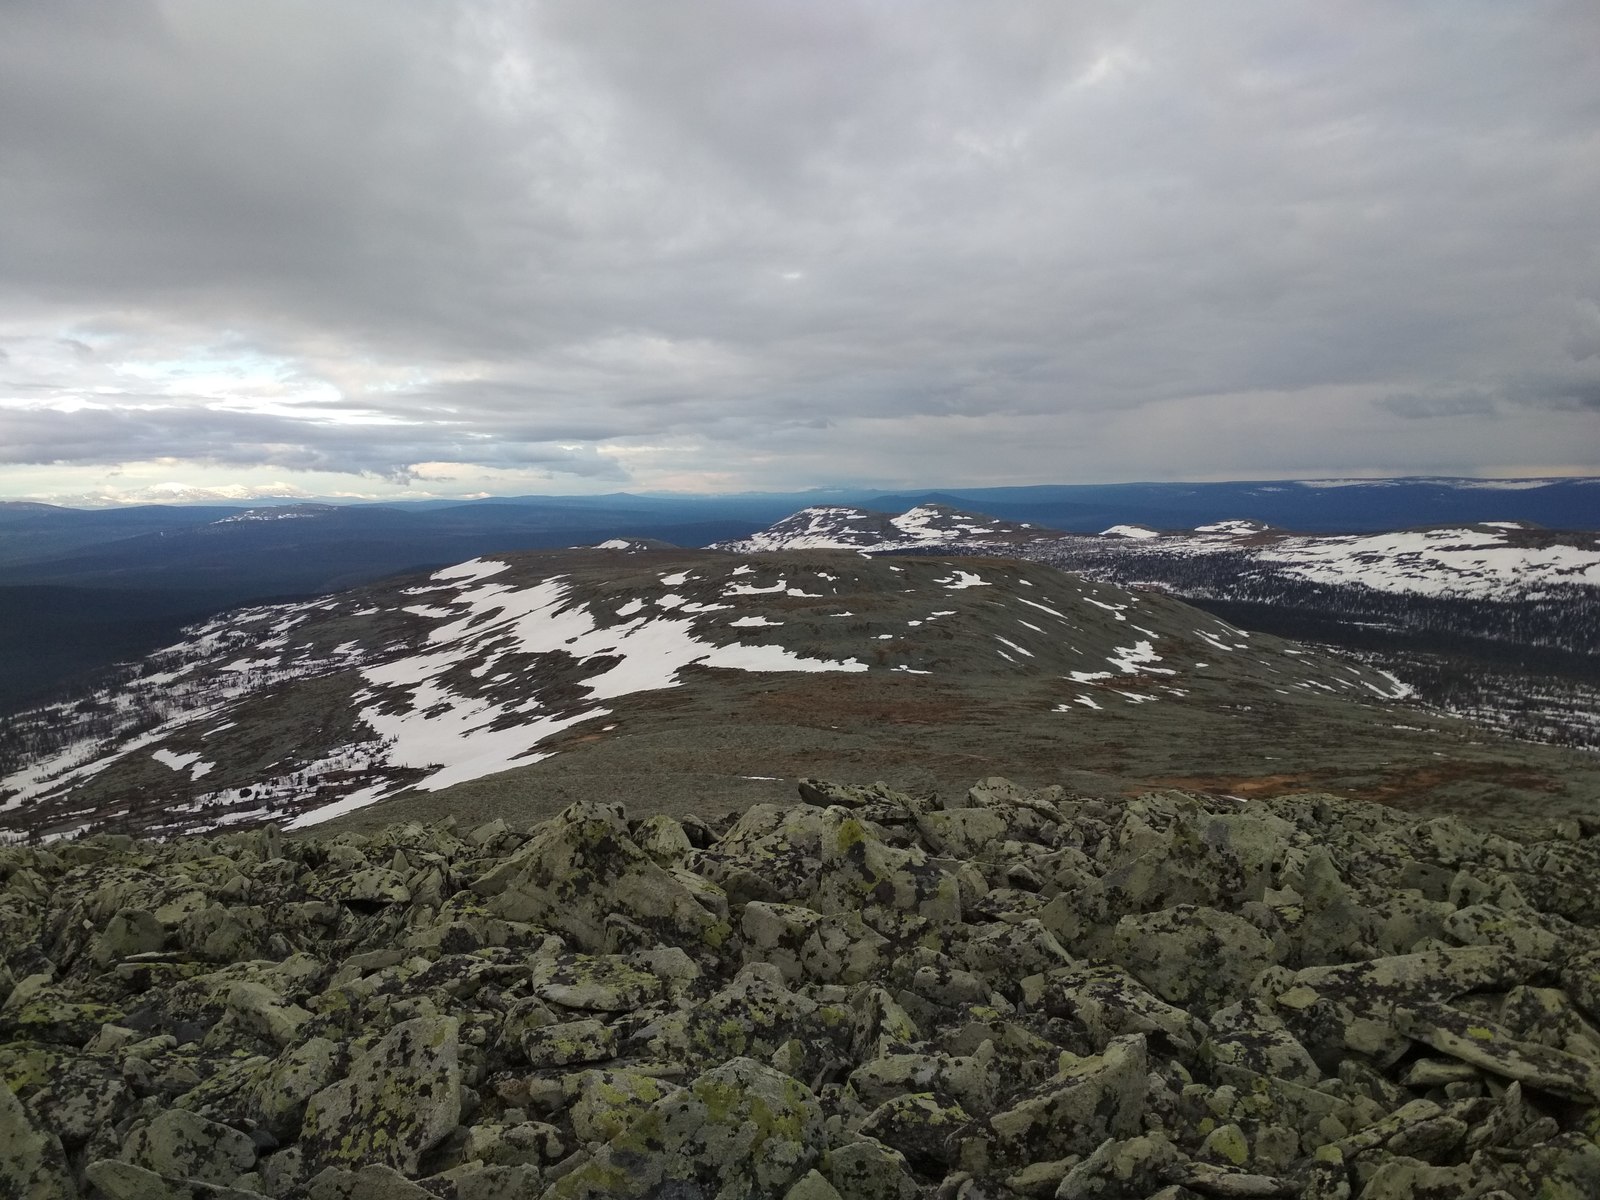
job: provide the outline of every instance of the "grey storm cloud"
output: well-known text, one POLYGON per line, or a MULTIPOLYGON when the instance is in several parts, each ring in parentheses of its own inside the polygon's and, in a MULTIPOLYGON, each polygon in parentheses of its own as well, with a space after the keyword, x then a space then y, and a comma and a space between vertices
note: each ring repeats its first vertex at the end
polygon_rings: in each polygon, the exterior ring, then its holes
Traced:
POLYGON ((872 473, 871 437, 916 448, 933 470, 964 461, 970 483, 1183 473, 1186 461, 1339 470, 1425 415, 1481 422, 1447 448, 1462 471, 1508 460, 1498 401, 1533 404, 1506 380, 1561 377, 1565 390, 1535 407, 1592 414, 1600 354, 1600 241, 1593 235, 1600 120, 1600 8, 1584 0, 1454 4, 1130 3, 697 0, 684 4, 318 2, 14 0, 0 19, 0 462, 109 464, 138 456, 401 476, 420 461, 533 466, 578 476, 628 478, 610 449, 675 446, 674 470, 711 469, 753 448, 872 473), (185 391, 172 364, 208 357, 266 363, 296 402, 248 413, 215 381, 185 391), (1191 425, 1154 419, 1132 440, 1128 421, 1178 405, 1207 416, 1191 425), (1264 395, 1287 424, 1258 441, 1264 395))
POLYGON ((481 432, 381 424, 333 424, 254 413, 156 407, 65 411, 46 409, 0 411, 0 464, 92 463, 110 466, 124 461, 168 457, 176 446, 196 462, 226 466, 265 466, 371 475, 397 480, 410 478, 412 465, 424 461, 463 461, 504 468, 529 467, 555 468, 567 474, 604 479, 625 478, 615 464, 589 451, 527 440, 506 429, 493 436, 481 432))

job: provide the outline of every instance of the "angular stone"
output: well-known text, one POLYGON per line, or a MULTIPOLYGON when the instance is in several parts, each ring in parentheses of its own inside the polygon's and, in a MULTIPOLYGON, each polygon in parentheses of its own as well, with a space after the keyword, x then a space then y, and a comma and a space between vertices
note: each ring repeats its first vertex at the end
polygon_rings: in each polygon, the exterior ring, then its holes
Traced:
POLYGON ((1210 1033, 1201 1050, 1209 1056, 1223 1081, 1236 1082, 1227 1075, 1227 1068, 1242 1068, 1252 1074, 1312 1085, 1321 1078, 1321 1072, 1311 1055, 1270 1008, 1259 1000, 1247 999, 1212 1013, 1209 1023, 1210 1033))
POLYGON ((616 1033, 611 1027, 596 1019, 586 1019, 549 1025, 525 1031, 521 1039, 521 1047, 529 1063, 538 1070, 608 1061, 616 1055, 616 1033))
POLYGON ((1600 1104, 1600 1065, 1536 1043, 1521 1042, 1496 1022, 1443 1004, 1420 1003, 1397 1011, 1396 1024, 1403 1034, 1448 1055, 1495 1074, 1566 1098, 1600 1104))
POLYGON ((42 973, 26 977, 16 984, 0 1009, 0 1036, 80 1047, 97 1035, 103 1025, 116 1022, 124 1015, 107 1004, 79 998, 68 986, 53 982, 51 975, 42 973))
POLYGON ((935 1166, 947 1168, 957 1163, 960 1156, 959 1138, 968 1131, 972 1119, 959 1105, 940 1102, 931 1092, 901 1094, 885 1101, 870 1113, 860 1127, 860 1134, 877 1140, 903 1154, 910 1164, 926 1167, 931 1174, 935 1166))
POLYGON ((247 1111, 281 1142, 291 1142, 298 1136, 306 1105, 312 1095, 334 1082, 339 1058, 339 1048, 328 1038, 315 1037, 286 1050, 267 1066, 247 1094, 247 1111))
POLYGON ((76 1200, 77 1190, 72 1180, 59 1139, 53 1134, 34 1128, 23 1105, 6 1085, 0 1082, 0 1195, 26 1200, 76 1200))
POLYGON ((1064 1200, 1080 1200, 1084 1198, 1124 1196, 1143 1197, 1155 1192, 1182 1160, 1181 1152, 1164 1137, 1157 1134, 1137 1136, 1123 1140, 1107 1139, 1095 1148, 1084 1160, 1070 1169, 1054 1194, 1064 1200))
POLYGON ((1361 1193, 1361 1200, 1455 1200, 1469 1193, 1475 1174, 1471 1165, 1435 1166, 1407 1158, 1396 1158, 1385 1162, 1376 1169, 1361 1193))
POLYGON ((864 1105, 875 1107, 897 1096, 920 1092, 933 1092, 953 1098, 970 1112, 988 1112, 1003 1082, 993 1041, 984 1041, 971 1056, 957 1056, 899 1053, 872 1058, 853 1071, 849 1077, 850 1087, 864 1105))
POLYGON ((681 1089, 676 1084, 636 1071, 618 1069, 614 1070, 589 1070, 568 1078, 564 1083, 565 1090, 574 1097, 568 1111, 574 1134, 583 1142, 608 1141, 620 1133, 644 1111, 665 1097, 681 1089))
POLYGON ((1205 1035, 1206 1025, 1182 1009, 1163 1001, 1122 968, 1105 964, 1081 963, 1046 973, 1040 997, 1031 1005, 1048 1016, 1080 1022, 1089 1030, 1097 1047, 1102 1049, 1114 1037, 1134 1033, 1161 1035, 1182 1050, 1193 1051, 1205 1035))
POLYGON ((373 1162, 415 1176, 422 1155, 449 1135, 460 1121, 462 1093, 457 1020, 452 1017, 421 1017, 395 1025, 378 1043, 355 1060, 344 1078, 310 1096, 299 1140, 313 1173, 324 1166, 360 1166, 373 1162))
POLYGON ((843 1200, 839 1193, 820 1172, 813 1168, 798 1180, 783 1196, 783 1200, 843 1200))
POLYGON ((139 909, 125 908, 118 911, 107 924, 96 943, 93 954, 94 960, 102 966, 136 955, 160 951, 164 944, 168 929, 152 913, 139 909))
POLYGON ((803 981, 856 983, 873 976, 878 970, 887 939, 863 923, 857 914, 846 913, 827 916, 799 905, 751 901, 745 905, 740 921, 747 962, 764 962, 776 965, 790 983, 803 981))
POLYGON ((465 1159, 491 1166, 537 1166, 561 1159, 567 1153, 560 1129, 543 1122, 519 1121, 513 1124, 481 1122, 469 1127, 461 1153, 465 1159))
POLYGON ((1154 913, 1125 916, 1118 922, 1113 937, 1112 959, 1126 968, 1163 999, 1180 1006, 1198 1006, 1208 1011, 1243 993, 1249 982, 1275 960, 1275 946, 1260 930, 1243 918, 1203 906, 1180 905, 1154 913))
POLYGON ((779 1196, 810 1169, 821 1153, 822 1108, 807 1087, 771 1068, 747 1058, 735 1058, 700 1075, 688 1086, 656 1101, 601 1147, 590 1160, 561 1178, 547 1194, 550 1200, 575 1200, 606 1196, 779 1196))
POLYGON ((1147 1045, 1143 1034, 1115 1038, 1101 1055, 1069 1064, 1027 1098, 989 1119, 1003 1157, 1017 1163, 1058 1159, 1071 1154, 1088 1154, 1107 1138, 1128 1137, 1137 1134, 1149 1085, 1147 1045))
POLYGON ((543 1000, 566 1008, 600 1012, 630 1011, 660 998, 664 986, 654 974, 638 969, 621 956, 576 954, 538 960, 534 967, 531 983, 534 992, 543 1000))
POLYGON ((511 858, 472 884, 497 914, 509 920, 540 923, 570 936, 586 951, 605 951, 608 941, 606 918, 617 913, 673 944, 720 946, 731 932, 725 919, 707 908, 681 879, 662 867, 632 840, 620 806, 585 801, 573 804, 544 826, 511 858))
POLYGON ((1361 962, 1303 969, 1294 975, 1293 983, 1361 1011, 1424 1000, 1444 1000, 1476 990, 1503 990, 1524 982, 1540 970, 1540 963, 1498 946, 1471 946, 1379 958, 1361 962))
POLYGON ((842 1200, 917 1200, 920 1190, 903 1156, 897 1151, 871 1138, 857 1138, 831 1149, 827 1154, 823 1170, 842 1200))
POLYGON ((329 1168, 318 1174, 309 1184, 307 1190, 309 1200, 431 1200, 431 1194, 389 1166, 371 1164, 355 1170, 329 1168))
POLYGON ((655 815, 640 821, 634 832, 634 839, 643 851, 662 866, 682 865, 694 848, 681 823, 669 816, 655 815))
POLYGON ((248 981, 236 981, 227 990, 226 1006, 245 1027, 280 1048, 285 1047, 297 1040, 301 1027, 313 1016, 307 1010, 284 1000, 276 991, 262 984, 248 981))
POLYGON ((1567 1132, 1530 1149, 1520 1166, 1519 1174, 1526 1183, 1528 1193, 1542 1200, 1589 1200, 1600 1195, 1600 1146, 1577 1132, 1567 1132))
POLYGON ((133 1131, 125 1140, 120 1157, 124 1161, 170 1178, 191 1179, 217 1184, 228 1184, 254 1167, 257 1153, 253 1140, 247 1134, 179 1108, 161 1113, 147 1125, 133 1131))
POLYGON ((1020 980, 1024 976, 1041 973, 1072 963, 1072 957, 1051 932, 1036 917, 980 927, 964 939, 953 953, 959 963, 975 973, 996 982, 1020 980))

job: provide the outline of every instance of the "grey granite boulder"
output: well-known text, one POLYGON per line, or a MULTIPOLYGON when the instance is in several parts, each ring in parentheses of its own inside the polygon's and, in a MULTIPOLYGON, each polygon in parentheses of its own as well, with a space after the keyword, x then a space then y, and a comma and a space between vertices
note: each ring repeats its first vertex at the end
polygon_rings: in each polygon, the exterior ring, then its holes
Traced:
POLYGON ((1255 976, 1275 961, 1276 951, 1272 941, 1247 919, 1206 906, 1180 905, 1157 912, 1123 917, 1115 927, 1111 956, 1164 1000, 1180 1006, 1197 1006, 1202 1012, 1222 1005, 1239 994, 1255 976))
POLYGON ((227 1184, 254 1168, 258 1148, 249 1136, 235 1129, 184 1110, 163 1111, 150 1122, 135 1129, 125 1139, 120 1157, 123 1161, 170 1178, 199 1180, 206 1183, 227 1184))
POLYGON ((694 1196, 752 1197, 779 1196, 810 1170, 821 1154, 822 1110, 815 1096, 799 1082, 748 1058, 733 1058, 694 1079, 688 1086, 663 1097, 629 1121, 585 1163, 561 1178, 547 1194, 551 1200, 576 1200, 593 1197, 694 1196))
POLYGON ((447 1137, 458 1125, 463 1107, 457 1020, 452 1017, 422 1017, 400 1023, 352 1063, 345 1077, 310 1096, 299 1141, 313 1169, 323 1166, 358 1167, 372 1163, 415 1175, 423 1154, 447 1137))
POLYGON ((53 1134, 34 1126, 22 1104, 7 1087, 0 1086, 0 1194, 20 1200, 75 1200, 78 1192, 71 1175, 59 1139, 53 1134))

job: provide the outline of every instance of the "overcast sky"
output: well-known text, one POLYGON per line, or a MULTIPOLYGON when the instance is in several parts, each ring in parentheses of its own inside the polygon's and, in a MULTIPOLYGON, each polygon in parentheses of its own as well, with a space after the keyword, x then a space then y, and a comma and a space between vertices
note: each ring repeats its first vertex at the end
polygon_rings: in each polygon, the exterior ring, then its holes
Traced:
POLYGON ((9 0, 0 10, 0 496, 126 495, 167 483, 375 495, 942 485, 1358 475, 1600 473, 1600 4, 1519 0, 1101 3, 903 0, 478 3, 9 0))

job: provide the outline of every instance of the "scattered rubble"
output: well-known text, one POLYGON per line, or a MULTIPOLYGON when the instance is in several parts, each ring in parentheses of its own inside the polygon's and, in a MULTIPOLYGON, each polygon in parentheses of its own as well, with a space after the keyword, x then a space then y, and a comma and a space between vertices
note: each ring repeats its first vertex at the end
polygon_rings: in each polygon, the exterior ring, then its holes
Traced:
POLYGON ((807 780, 795 806, 762 805, 724 819, 629 821, 621 805, 583 801, 534 829, 404 825, 380 833, 285 839, 274 829, 157 844, 110 836, 0 852, 0 1197, 124 1200, 511 1200, 524 1197, 778 1197, 793 1200, 1048 1197, 1548 1198, 1600 1196, 1600 825, 1569 821, 1523 840, 1315 794, 1238 804, 1174 791, 1120 801, 1025 790, 992 778, 953 802, 807 780))

